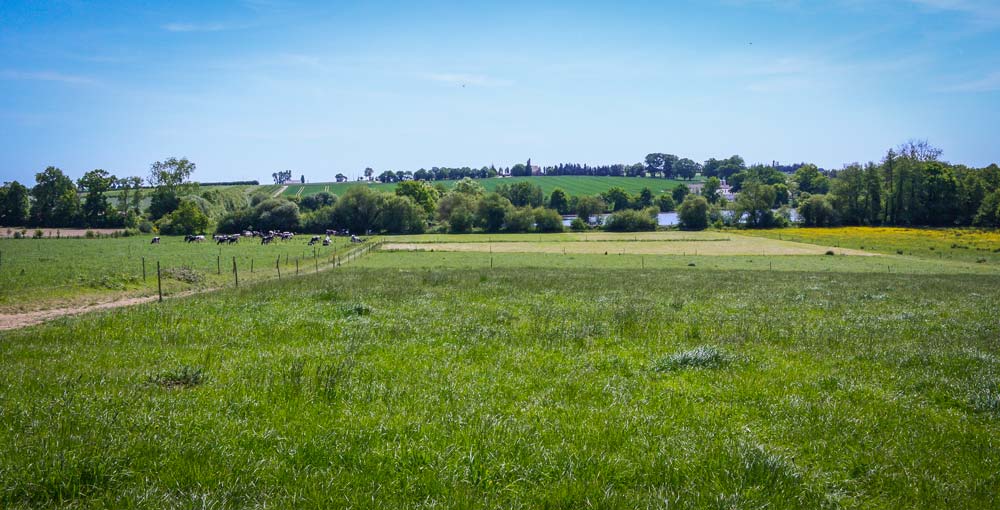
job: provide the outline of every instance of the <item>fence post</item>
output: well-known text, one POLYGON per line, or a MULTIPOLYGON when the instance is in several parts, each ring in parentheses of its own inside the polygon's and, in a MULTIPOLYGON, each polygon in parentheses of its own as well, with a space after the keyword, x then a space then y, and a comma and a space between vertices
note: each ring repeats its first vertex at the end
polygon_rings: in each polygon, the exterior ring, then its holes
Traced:
POLYGON ((239 285, 238 278, 238 272, 236 260, 236 259, 235 255, 233 258, 233 270, 235 283, 235 287, 239 288, 238 287, 239 285))
POLYGON ((280 266, 280 254, 277 258, 276 263, 276 267, 278 275, 278 279, 282 278, 281 277, 280 266))
POLYGON ((220 274, 221 276, 221 254, 217 256, 217 274, 220 274))
POLYGON ((252 275, 254 272, 254 260, 252 257, 250 267, 252 275))
POLYGON ((159 301, 162 302, 162 291, 161 278, 160 263, 161 262, 157 261, 157 280, 159 301))
POLYGON ((314 257, 315 270, 317 274, 318 272, 318 258, 314 257))
POLYGON ((146 281, 146 268, 145 259, 146 258, 142 257, 142 269, 143 281, 146 281))
POLYGON ((300 275, 299 274, 299 260, 297 257, 295 262, 296 272, 296 276, 300 275))

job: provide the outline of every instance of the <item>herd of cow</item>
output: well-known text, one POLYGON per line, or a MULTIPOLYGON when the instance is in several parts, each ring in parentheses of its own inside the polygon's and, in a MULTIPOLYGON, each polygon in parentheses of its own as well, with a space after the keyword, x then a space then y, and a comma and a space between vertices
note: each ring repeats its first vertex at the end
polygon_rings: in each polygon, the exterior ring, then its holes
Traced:
MULTIPOLYGON (((280 240, 285 241, 290 240, 296 235, 291 232, 272 231, 264 232, 247 230, 241 234, 223 235, 215 235, 211 237, 218 245, 238 243, 241 238, 260 238, 262 245, 266 245, 275 240, 280 240)), ((321 238, 321 236, 313 236, 307 245, 311 246, 321 242, 323 246, 331 246, 331 241, 330 236, 350 236, 352 243, 361 243, 365 240, 355 235, 351 235, 347 230, 327 230, 325 238, 321 238)), ((206 241, 205 235, 186 235, 183 240, 187 243, 198 243, 206 241)), ((151 244, 160 244, 161 237, 152 237, 151 244)))

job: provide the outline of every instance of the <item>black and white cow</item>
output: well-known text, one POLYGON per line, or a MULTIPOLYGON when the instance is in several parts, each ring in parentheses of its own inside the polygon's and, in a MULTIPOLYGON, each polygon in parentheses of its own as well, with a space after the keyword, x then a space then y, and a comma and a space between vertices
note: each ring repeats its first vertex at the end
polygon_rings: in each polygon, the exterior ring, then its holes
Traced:
POLYGON ((151 241, 151 244, 160 244, 160 237, 156 236, 158 237, 153 237, 151 241))

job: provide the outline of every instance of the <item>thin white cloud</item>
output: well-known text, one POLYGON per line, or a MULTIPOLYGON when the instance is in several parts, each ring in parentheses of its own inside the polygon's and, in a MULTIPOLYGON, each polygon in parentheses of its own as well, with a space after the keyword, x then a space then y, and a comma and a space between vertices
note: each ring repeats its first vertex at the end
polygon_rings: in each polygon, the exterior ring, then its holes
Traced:
POLYGON ((30 71, 2 70, 0 73, 0 79, 11 80, 27 80, 57 82, 71 84, 84 85, 97 84, 96 80, 84 76, 72 75, 51 71, 30 71))
POLYGON ((977 23, 986 24, 1000 24, 1000 3, 995 0, 908 0, 909 2, 932 10, 943 11, 950 11, 962 13, 973 17, 977 23))
POLYGON ((981 78, 971 80, 953 85, 944 89, 947 92, 990 92, 1000 90, 1000 71, 995 71, 981 78))
POLYGON ((491 87, 511 86, 514 82, 507 80, 494 78, 486 75, 478 74, 448 73, 427 73, 422 76, 426 79, 438 82, 459 85, 469 85, 491 87))

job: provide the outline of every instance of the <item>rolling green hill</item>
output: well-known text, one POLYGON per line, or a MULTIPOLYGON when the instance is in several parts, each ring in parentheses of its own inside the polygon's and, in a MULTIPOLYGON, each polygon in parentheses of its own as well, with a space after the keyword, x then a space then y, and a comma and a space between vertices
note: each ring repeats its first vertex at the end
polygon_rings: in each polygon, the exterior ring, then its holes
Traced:
MULTIPOLYGON (((528 181, 540 186, 547 195, 556 188, 561 188, 571 195, 592 195, 600 193, 614 186, 620 186, 630 193, 637 193, 647 186, 656 194, 671 190, 683 181, 668 179, 637 177, 575 176, 536 176, 530 177, 496 178, 476 180, 491 192, 498 186, 503 183, 509 184, 521 181, 528 181)), ((339 195, 356 186, 368 186, 379 191, 390 192, 395 189, 396 183, 370 183, 353 181, 344 183, 313 183, 289 185, 284 192, 284 196, 306 196, 325 191, 339 195)), ((450 188, 458 181, 452 180, 437 181, 450 188)))

